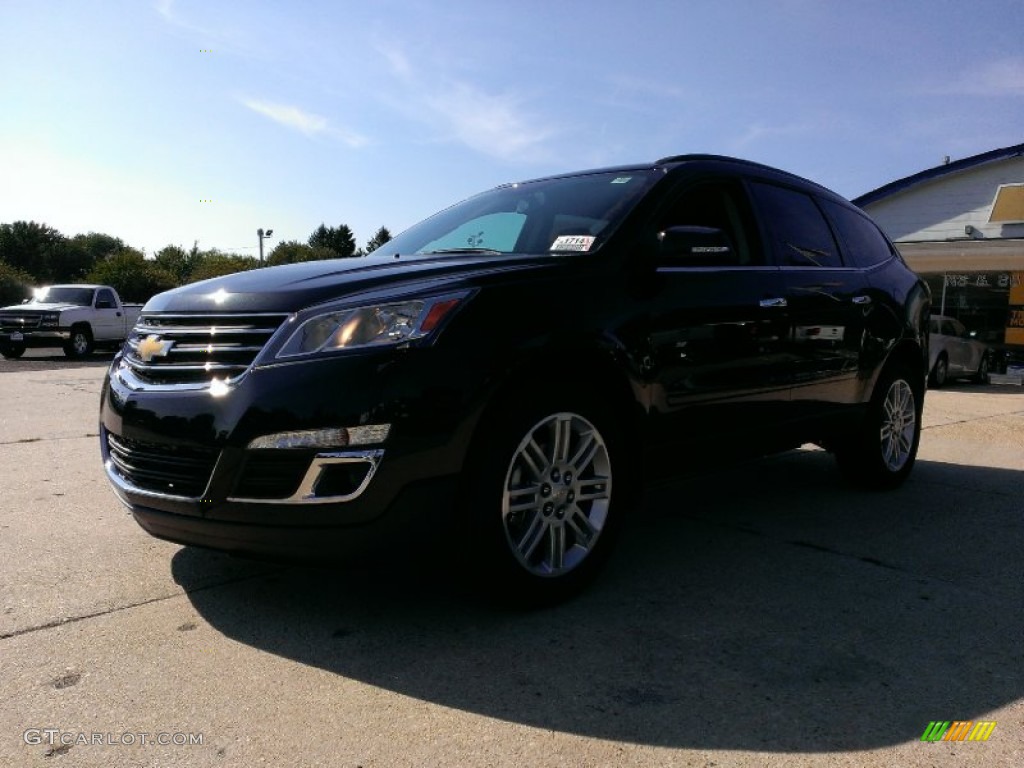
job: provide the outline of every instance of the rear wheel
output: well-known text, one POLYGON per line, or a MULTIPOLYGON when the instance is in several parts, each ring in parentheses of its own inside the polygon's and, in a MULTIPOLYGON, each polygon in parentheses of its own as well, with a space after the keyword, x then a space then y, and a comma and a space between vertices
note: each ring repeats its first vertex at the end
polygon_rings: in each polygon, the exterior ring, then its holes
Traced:
POLYGON ((7 345, 0 346, 0 355, 7 359, 16 359, 22 357, 22 356, 26 350, 25 346, 17 344, 7 345))
POLYGON ((70 337, 63 347, 65 355, 70 358, 80 358, 89 355, 93 350, 93 339, 90 330, 86 327, 80 326, 72 328, 70 337))
POLYGON ((618 525, 620 486, 619 440, 615 423, 597 410, 569 402, 553 401, 546 407, 516 407, 489 421, 467 466, 468 486, 463 510, 469 535, 464 544, 475 570, 483 572, 482 587, 504 602, 523 605, 551 604, 571 596, 592 580, 608 556, 618 525))
POLYGON ((978 370, 974 377, 974 381, 981 384, 986 384, 990 383, 990 365, 988 355, 984 354, 982 357, 978 370))
POLYGON ((920 438, 922 398, 921 386, 915 386, 914 379, 903 366, 894 366, 885 371, 880 378, 864 419, 858 431, 836 449, 835 454, 841 470, 853 482, 864 487, 879 489, 893 488, 901 484, 911 472, 916 459, 920 438))

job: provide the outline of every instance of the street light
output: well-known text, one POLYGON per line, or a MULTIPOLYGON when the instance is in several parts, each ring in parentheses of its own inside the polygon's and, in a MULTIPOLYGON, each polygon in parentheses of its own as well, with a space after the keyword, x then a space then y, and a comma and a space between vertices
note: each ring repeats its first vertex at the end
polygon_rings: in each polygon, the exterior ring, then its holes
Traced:
POLYGON ((263 247, 263 240, 269 238, 273 235, 273 230, 269 229, 265 231, 261 228, 258 228, 257 233, 259 240, 259 259, 261 266, 264 262, 263 247))

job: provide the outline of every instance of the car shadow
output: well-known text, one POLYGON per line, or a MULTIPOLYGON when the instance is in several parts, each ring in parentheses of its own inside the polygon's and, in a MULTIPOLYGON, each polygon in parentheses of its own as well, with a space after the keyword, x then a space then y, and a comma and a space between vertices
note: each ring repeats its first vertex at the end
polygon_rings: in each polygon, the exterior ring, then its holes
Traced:
POLYGON ((803 752, 873 749, 920 738, 930 720, 975 719, 1024 695, 1021 662, 1024 527, 1019 500, 1022 472, 920 461, 907 485, 886 494, 848 489, 823 451, 800 451, 651 490, 602 578, 577 599, 547 610, 517 613, 489 607, 462 594, 459 573, 402 562, 334 569, 291 567, 210 588, 211 570, 234 574, 230 559, 188 547, 173 557, 172 573, 202 617, 225 636, 258 649, 427 702, 539 728, 639 744, 689 748, 803 752))

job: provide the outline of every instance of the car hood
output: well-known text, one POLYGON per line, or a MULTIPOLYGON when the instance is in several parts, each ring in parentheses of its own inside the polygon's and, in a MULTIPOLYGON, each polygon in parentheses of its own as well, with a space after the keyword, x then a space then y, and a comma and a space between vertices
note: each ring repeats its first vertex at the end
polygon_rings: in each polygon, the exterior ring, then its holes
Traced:
POLYGON ((443 291, 493 275, 514 271, 549 269, 574 256, 447 254, 403 257, 361 257, 307 262, 241 272, 188 285, 155 296, 144 307, 144 312, 191 312, 214 313, 261 312, 292 312, 336 299, 366 294, 369 300, 412 293, 443 291))
POLYGON ((12 305, 0 308, 0 312, 30 312, 28 313, 62 311, 70 309, 79 309, 84 308, 80 305, 71 304, 65 303, 36 303, 32 304, 20 304, 12 305))

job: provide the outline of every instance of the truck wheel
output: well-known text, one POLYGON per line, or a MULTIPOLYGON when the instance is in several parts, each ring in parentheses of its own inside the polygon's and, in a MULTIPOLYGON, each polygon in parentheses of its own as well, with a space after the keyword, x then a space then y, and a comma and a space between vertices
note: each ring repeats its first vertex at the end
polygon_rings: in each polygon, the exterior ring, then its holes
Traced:
POLYGON ((81 358, 90 354, 93 350, 93 339, 90 330, 86 327, 74 327, 71 331, 70 339, 65 343, 63 348, 66 356, 70 358, 81 358))
POLYGON ((0 355, 7 359, 16 359, 22 357, 26 349, 24 345, 5 345, 0 348, 0 355))
POLYGON ((464 550, 487 598, 522 607, 552 604, 574 595, 595 576, 609 554, 620 522, 620 503, 626 483, 621 441, 615 423, 599 408, 584 407, 578 400, 568 402, 545 397, 546 405, 510 407, 483 425, 483 439, 468 463, 463 508, 464 550))

